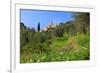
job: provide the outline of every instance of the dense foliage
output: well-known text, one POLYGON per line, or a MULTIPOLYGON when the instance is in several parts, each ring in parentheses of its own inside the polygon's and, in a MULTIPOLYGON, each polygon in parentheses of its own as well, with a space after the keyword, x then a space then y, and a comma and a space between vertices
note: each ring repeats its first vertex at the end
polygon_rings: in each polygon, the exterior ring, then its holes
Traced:
POLYGON ((20 24, 20 63, 29 63, 40 62, 44 62, 61 61, 67 61, 84 60, 89 60, 90 56, 90 50, 89 52, 90 45, 89 47, 90 37, 90 21, 89 17, 90 19, 89 13, 74 13, 73 17, 74 19, 74 20, 66 22, 63 23, 63 22, 58 25, 54 26, 56 27, 51 27, 51 26, 44 31, 41 30, 40 26, 41 26, 40 22, 38 23, 37 28, 37 29, 27 27, 22 21, 20 24))

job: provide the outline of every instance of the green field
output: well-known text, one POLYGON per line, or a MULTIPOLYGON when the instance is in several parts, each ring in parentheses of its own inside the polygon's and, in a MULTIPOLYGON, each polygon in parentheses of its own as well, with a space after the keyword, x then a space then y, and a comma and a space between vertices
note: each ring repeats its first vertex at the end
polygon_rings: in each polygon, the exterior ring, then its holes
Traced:
POLYGON ((63 37, 59 38, 61 37, 57 37, 53 39, 52 40, 51 42, 48 46, 47 42, 45 42, 42 44, 45 48, 47 50, 44 50, 40 52, 39 53, 35 52, 32 53, 32 51, 29 53, 22 53, 21 56, 21 63, 25 63, 28 62, 26 63, 41 62, 49 62, 54 61, 52 62, 57 61, 66 61, 81 60, 88 60, 89 58, 89 37, 88 35, 80 34, 69 38, 63 37))

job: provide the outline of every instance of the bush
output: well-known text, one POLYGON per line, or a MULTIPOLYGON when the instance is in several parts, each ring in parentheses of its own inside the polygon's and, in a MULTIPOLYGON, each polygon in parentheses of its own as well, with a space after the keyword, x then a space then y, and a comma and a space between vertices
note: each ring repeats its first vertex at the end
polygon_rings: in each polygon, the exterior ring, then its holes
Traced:
POLYGON ((32 53, 30 52, 24 52, 20 54, 20 63, 27 63, 31 61, 32 57, 32 53))
POLYGON ((67 42, 65 47, 63 49, 67 50, 65 51, 75 50, 79 50, 80 48, 80 47, 77 42, 76 43, 75 37, 71 37, 73 38, 69 38, 67 42))
POLYGON ((55 34, 54 35, 58 37, 62 37, 64 32, 64 30, 60 25, 58 28, 57 26, 54 30, 55 34))
POLYGON ((89 35, 81 34, 77 34, 75 37, 76 40, 79 45, 81 45, 81 46, 89 49, 90 43, 90 39, 89 35))

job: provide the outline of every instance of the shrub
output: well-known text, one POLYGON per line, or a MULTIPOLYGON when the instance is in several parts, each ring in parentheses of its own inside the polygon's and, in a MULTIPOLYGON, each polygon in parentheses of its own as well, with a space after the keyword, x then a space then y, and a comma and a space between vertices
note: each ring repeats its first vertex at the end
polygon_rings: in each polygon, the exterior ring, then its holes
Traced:
POLYGON ((20 63, 26 63, 30 62, 30 61, 32 58, 32 53, 30 52, 24 52, 20 54, 20 63))
POLYGON ((86 48, 89 48, 90 40, 90 39, 89 35, 81 34, 77 34, 75 37, 76 40, 79 45, 86 48))
POLYGON ((67 42, 65 47, 63 48, 65 51, 76 50, 80 49, 80 47, 76 41, 74 37, 70 38, 69 38, 67 42))

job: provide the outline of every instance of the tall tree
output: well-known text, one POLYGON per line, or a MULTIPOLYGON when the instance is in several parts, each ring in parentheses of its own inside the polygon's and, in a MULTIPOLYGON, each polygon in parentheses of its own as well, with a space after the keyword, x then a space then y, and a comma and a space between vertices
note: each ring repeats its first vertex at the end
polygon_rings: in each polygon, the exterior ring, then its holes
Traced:
POLYGON ((38 31, 40 31, 40 23, 39 21, 37 28, 38 31))

